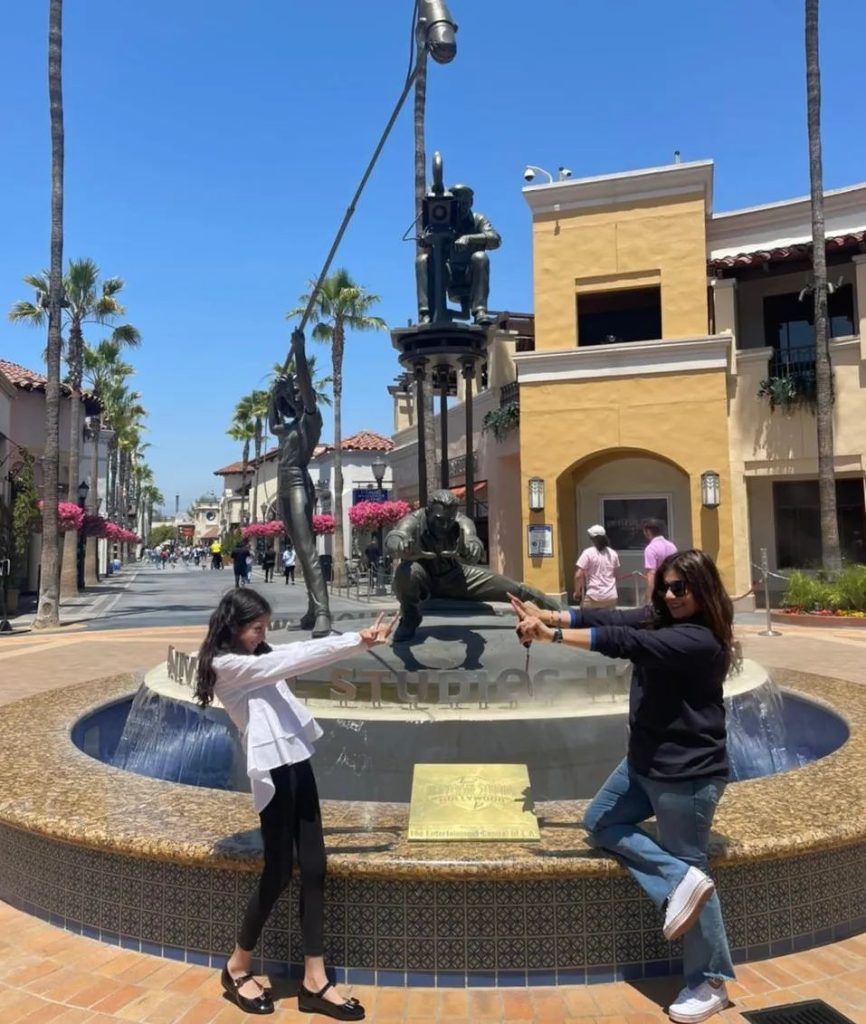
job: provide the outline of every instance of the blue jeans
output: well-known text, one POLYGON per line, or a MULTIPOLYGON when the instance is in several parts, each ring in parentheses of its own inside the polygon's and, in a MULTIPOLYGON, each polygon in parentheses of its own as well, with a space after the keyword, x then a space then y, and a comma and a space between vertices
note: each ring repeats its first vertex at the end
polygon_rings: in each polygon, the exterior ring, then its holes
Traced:
MULTIPOLYGON (((707 871, 707 847, 714 814, 726 784, 722 778, 665 781, 639 776, 623 759, 593 799, 584 816, 590 844, 611 852, 623 863, 657 908, 661 908, 692 865, 707 871), (654 815, 657 820, 658 842, 636 824, 654 815)), ((714 894, 705 905, 697 922, 683 937, 685 981, 689 987, 697 986, 707 978, 733 980, 734 974, 718 894, 714 894)))

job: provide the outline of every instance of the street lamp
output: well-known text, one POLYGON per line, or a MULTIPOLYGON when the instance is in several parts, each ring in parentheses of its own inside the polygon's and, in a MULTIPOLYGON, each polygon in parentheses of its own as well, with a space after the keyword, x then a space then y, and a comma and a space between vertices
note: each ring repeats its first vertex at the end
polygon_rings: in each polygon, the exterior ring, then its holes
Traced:
MULTIPOLYGON (((84 569, 86 544, 84 534, 84 525, 78 533, 77 549, 76 553, 77 567, 77 586, 79 590, 85 589, 85 576, 84 569)), ((90 487, 85 480, 82 480, 77 489, 78 504, 80 509, 84 511, 86 507, 86 502, 90 487)))
POLYGON ((371 464, 371 469, 377 484, 378 489, 381 490, 383 481, 387 466, 385 460, 381 455, 377 455, 371 464))
MULTIPOLYGON (((376 567, 377 581, 377 595, 384 592, 382 576, 384 553, 383 546, 384 542, 383 533, 383 525, 381 519, 377 531, 377 539, 378 555, 376 567)), ((371 469, 376 481, 379 494, 379 501, 384 502, 382 486, 387 465, 384 457, 380 454, 371 462, 371 469)))

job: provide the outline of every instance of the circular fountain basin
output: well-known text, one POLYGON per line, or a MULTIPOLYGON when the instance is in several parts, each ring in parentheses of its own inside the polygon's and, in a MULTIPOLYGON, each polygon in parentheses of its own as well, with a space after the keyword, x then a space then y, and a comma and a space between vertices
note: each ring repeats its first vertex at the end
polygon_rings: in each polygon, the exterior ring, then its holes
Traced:
MULTIPOLYGON (((615 862, 587 848, 579 823, 587 801, 579 799, 537 801, 541 840, 535 843, 408 843, 406 836, 408 809, 406 803, 357 799, 322 803, 329 859, 325 954, 342 980, 379 984, 510 985, 592 982, 681 972, 681 946, 663 941, 658 914, 615 862)), ((261 868, 258 822, 246 793, 166 782, 116 768, 81 751, 71 734, 102 708, 120 716, 141 682, 125 675, 52 692, 0 708, 0 897, 69 929, 142 951, 218 964, 233 946, 235 923, 261 868)), ((866 929, 866 792, 850 783, 866 770, 866 701, 856 684, 780 671, 776 680, 805 719, 835 724, 837 738, 849 736, 837 750, 803 767, 731 785, 719 808, 710 851, 735 960, 756 959, 814 945, 866 929)), ((277 907, 259 944, 260 968, 278 973, 301 961, 295 886, 277 907)), ((469 710, 441 708, 443 716, 469 710)))

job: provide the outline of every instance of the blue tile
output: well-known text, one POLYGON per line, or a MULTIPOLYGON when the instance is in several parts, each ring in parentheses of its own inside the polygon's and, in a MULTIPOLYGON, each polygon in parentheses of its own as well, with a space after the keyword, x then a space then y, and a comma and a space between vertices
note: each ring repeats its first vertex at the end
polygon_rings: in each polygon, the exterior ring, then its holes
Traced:
POLYGON ((101 941, 114 945, 120 945, 120 938, 119 934, 111 931, 104 930, 100 930, 99 936, 101 941))
MULTIPOLYGON (((170 959, 180 961, 184 961, 186 956, 186 951, 181 948, 173 946, 165 945, 163 948, 163 956, 170 959)), ((258 973, 256 970, 254 973, 258 973)))
POLYGON ((347 984, 370 985, 375 985, 375 973, 373 970, 357 968, 346 968, 347 984))
POLYGON ((556 985, 556 972, 552 970, 530 969, 527 972, 527 983, 531 986, 535 985, 552 986, 556 985))
POLYGON ((49 922, 53 925, 60 927, 64 927, 65 921, 64 916, 51 912, 49 914, 49 922))
POLYGON ((67 920, 66 924, 65 926, 67 930, 76 934, 82 934, 82 927, 81 923, 77 921, 67 920))
POLYGON ((619 972, 625 981, 642 979, 645 975, 645 966, 639 963, 622 964, 619 968, 619 972))
POLYGON ((436 981, 436 976, 435 972, 419 971, 409 971, 407 974, 407 985, 418 987, 435 987, 436 981))
POLYGON ((684 973, 684 964, 682 958, 672 958, 670 962, 670 972, 673 977, 684 973))
POLYGON ((645 969, 645 977, 650 978, 663 977, 667 977, 671 975, 671 965, 669 960, 656 960, 649 961, 644 965, 645 969))
POLYGON ((618 980, 616 971, 613 965, 597 965, 587 967, 586 972, 586 980, 588 984, 609 983, 618 980))
POLYGON ((50 913, 48 910, 41 907, 34 907, 32 911, 32 915, 37 917, 45 921, 50 921, 50 913))
POLYGON ((494 971, 475 971, 467 973, 467 983, 468 987, 495 987, 496 983, 496 975, 494 971))
POLYGON ((797 935, 793 937, 792 944, 794 952, 800 952, 811 948, 815 945, 812 934, 805 934, 803 935, 797 935))
POLYGON ((121 935, 120 940, 120 944, 123 949, 132 950, 137 952, 140 951, 141 943, 139 939, 134 937, 121 935))
POLYGON ((436 972, 436 986, 442 988, 462 988, 466 986, 466 976, 465 972, 444 970, 436 972))
POLYGON ((376 984, 382 986, 401 986, 405 985, 405 972, 394 970, 378 970, 376 973, 376 984))
POLYGON ((210 966, 210 954, 199 951, 192 950, 187 951, 186 962, 202 966, 210 966))
POLYGON ((293 979, 301 979, 304 977, 305 969, 303 963, 290 963, 289 965, 288 976, 293 979))
POLYGON ((140 945, 140 952, 151 955, 162 956, 162 944, 145 941, 142 941, 140 945))
POLYGON ((290 968, 288 963, 284 961, 266 960, 263 962, 264 974, 271 978, 278 977, 288 977, 290 968))
POLYGON ((747 947, 748 958, 751 960, 761 960, 769 958, 770 954, 770 947, 768 943, 759 943, 747 947))
POLYGON ((326 969, 326 975, 333 984, 344 984, 346 981, 346 968, 339 966, 328 966, 326 969))
POLYGON ((784 955, 790 954, 793 950, 793 943, 791 938, 779 940, 770 944, 770 956, 774 958, 784 955))
POLYGON ((499 970, 496 975, 498 987, 503 987, 526 986, 526 972, 521 970, 499 970))
POLYGON ((739 949, 731 950, 731 959, 734 964, 746 963, 750 959, 748 952, 744 947, 739 949))
POLYGON ((89 938, 99 940, 99 929, 88 925, 82 925, 82 935, 89 938))
POLYGON ((557 971, 557 984, 562 985, 582 985, 586 983, 586 973, 585 969, 579 968, 566 968, 557 971))
POLYGON ((814 945, 821 945, 829 943, 833 941, 833 928, 826 928, 816 931, 814 934, 814 945))

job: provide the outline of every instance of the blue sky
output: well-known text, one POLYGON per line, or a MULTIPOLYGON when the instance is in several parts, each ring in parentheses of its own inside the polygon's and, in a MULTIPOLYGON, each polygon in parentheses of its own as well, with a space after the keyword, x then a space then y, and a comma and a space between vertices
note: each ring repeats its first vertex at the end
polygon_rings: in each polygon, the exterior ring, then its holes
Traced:
MULTIPOLYGON (((236 399, 258 385, 287 348, 289 333, 284 316, 319 267, 406 73, 411 0, 300 2, 296 0, 149 0, 148 4, 89 0, 65 5, 64 95, 66 118, 65 258, 91 256, 107 275, 123 276, 128 317, 144 334, 135 383, 149 411, 148 458, 171 507, 176 492, 183 506, 219 482, 211 471, 238 456, 225 431, 236 399)), ((802 0, 663 0, 561 0, 540 5, 510 0, 450 0, 460 28, 458 57, 449 67, 430 66, 426 143, 444 153, 447 180, 472 183, 478 203, 504 237, 493 259, 491 307, 519 311, 532 309, 529 212, 520 193, 524 164, 568 165, 577 177, 667 163, 678 148, 684 160, 715 159, 715 209, 723 210, 801 195, 808 191, 802 0)), ((27 295, 20 278, 47 265, 49 237, 49 143, 46 66, 47 0, 5 5, 0 43, 0 224, 0 309, 27 295)), ((400 239, 413 217, 412 107, 406 105, 336 260, 382 300, 377 312, 398 327, 415 313, 411 246, 400 239)), ((859 0, 824 0, 822 22, 825 187, 866 180, 866 108, 862 102, 861 51, 866 32, 866 4, 859 0)), ((399 369, 388 335, 350 337, 345 363, 344 433, 366 428, 390 434, 393 414, 385 388, 399 369)), ((0 355, 37 369, 45 337, 1 319, 0 355)))

